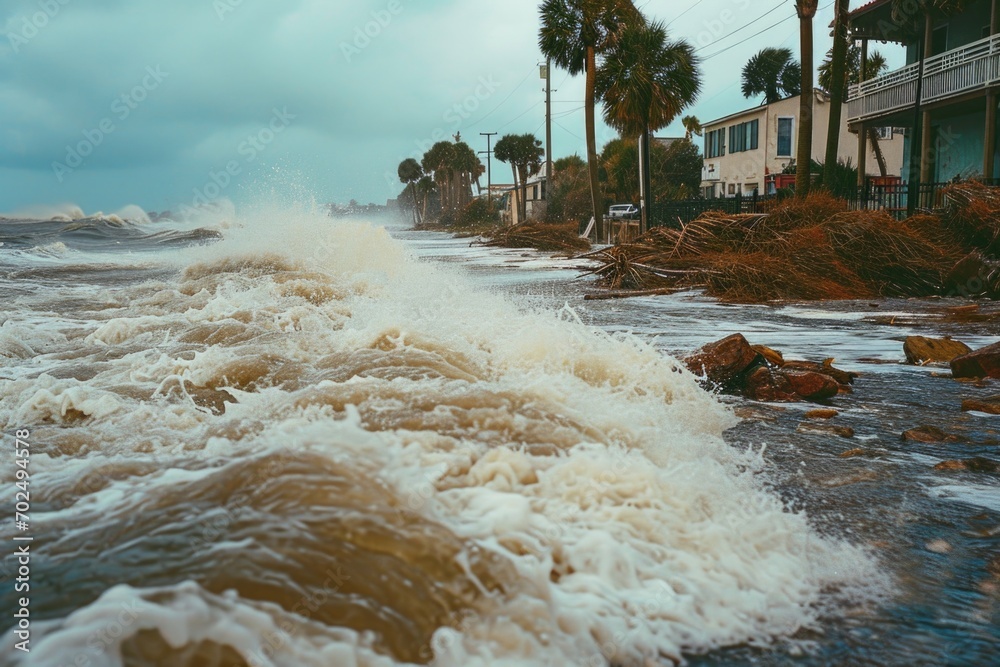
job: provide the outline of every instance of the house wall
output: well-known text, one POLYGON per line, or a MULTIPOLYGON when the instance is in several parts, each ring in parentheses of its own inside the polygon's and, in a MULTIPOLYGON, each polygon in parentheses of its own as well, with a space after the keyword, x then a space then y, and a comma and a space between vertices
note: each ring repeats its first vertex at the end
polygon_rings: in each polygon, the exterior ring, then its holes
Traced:
MULTIPOLYGON (((751 195, 755 186, 764 194, 765 175, 782 172, 794 159, 797 147, 798 133, 799 97, 791 97, 766 106, 762 106, 722 120, 704 125, 704 133, 756 119, 760 122, 758 149, 736 153, 729 153, 728 128, 726 132, 726 154, 720 157, 704 159, 702 190, 706 196, 732 196, 737 189, 743 194, 751 195), (792 147, 790 156, 777 156, 778 122, 781 117, 793 117, 792 147)), ((828 100, 821 94, 814 98, 813 117, 812 158, 820 162, 824 161, 830 112, 828 100)), ((888 174, 898 176, 902 173, 904 140, 900 134, 894 134, 891 139, 879 141, 886 162, 888 174)), ((849 131, 846 123, 841 123, 837 158, 858 166, 858 136, 849 131)), ((870 175, 879 175, 878 165, 870 143, 865 172, 870 175)))
MULTIPOLYGON (((967 5, 961 13, 952 16, 939 18, 933 21, 933 28, 947 26, 947 37, 944 51, 952 50, 983 38, 988 34, 988 27, 990 22, 991 4, 990 0, 976 0, 967 5), (982 32, 987 27, 987 33, 982 32)), ((913 43, 906 46, 906 64, 917 62, 917 44, 913 43)))

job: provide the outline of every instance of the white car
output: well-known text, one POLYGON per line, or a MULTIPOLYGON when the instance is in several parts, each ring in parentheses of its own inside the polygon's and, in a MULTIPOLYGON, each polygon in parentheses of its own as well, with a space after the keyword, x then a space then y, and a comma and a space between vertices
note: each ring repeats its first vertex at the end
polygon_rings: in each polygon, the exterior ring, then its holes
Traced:
POLYGON ((613 218, 618 218, 631 219, 637 217, 639 210, 634 204, 619 204, 617 205, 613 205, 609 208, 608 217, 613 218))

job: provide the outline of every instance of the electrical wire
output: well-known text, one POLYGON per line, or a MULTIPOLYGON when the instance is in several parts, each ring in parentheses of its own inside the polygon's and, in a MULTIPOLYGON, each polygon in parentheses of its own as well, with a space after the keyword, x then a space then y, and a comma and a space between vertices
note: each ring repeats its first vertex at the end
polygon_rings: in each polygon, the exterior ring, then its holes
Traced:
MULTIPOLYGON (((795 13, 767 27, 740 41, 702 58, 702 62, 706 61, 748 41, 781 24, 797 16, 795 13)), ((834 4, 832 0, 831 2, 819 9, 818 11, 822 11, 828 8, 834 4)))

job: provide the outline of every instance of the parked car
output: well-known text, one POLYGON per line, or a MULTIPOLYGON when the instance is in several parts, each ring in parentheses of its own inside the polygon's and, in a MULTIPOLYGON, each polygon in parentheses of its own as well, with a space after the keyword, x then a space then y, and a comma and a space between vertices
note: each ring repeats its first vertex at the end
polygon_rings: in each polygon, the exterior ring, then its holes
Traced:
POLYGON ((608 217, 613 218, 634 219, 638 217, 639 209, 633 204, 616 204, 609 207, 608 217))

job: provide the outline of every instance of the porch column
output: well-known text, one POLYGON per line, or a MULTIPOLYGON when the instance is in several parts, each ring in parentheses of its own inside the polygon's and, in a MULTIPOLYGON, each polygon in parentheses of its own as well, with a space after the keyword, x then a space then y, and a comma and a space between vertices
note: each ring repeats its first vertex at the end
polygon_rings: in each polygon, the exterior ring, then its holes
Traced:
MULTIPOLYGON (((983 167, 983 179, 993 179, 995 166, 996 136, 996 116, 998 100, 996 89, 988 89, 986 97, 983 167)), ((1000 14, 998 14, 998 0, 992 0, 991 9, 990 36, 997 35, 1000 19, 1000 14)))
POLYGON ((867 129, 863 122, 858 122, 858 146, 857 169, 858 173, 857 178, 857 184, 859 188, 863 187, 866 183, 867 167, 867 154, 868 150, 867 139, 867 129))
MULTIPOLYGON (((922 128, 920 144, 920 183, 930 183, 934 160, 932 149, 932 139, 931 116, 930 111, 922 111, 922 128)), ((925 17, 925 25, 923 51, 922 58, 926 60, 933 55, 933 22, 929 12, 925 17)))

